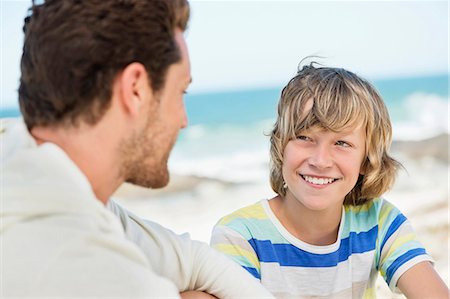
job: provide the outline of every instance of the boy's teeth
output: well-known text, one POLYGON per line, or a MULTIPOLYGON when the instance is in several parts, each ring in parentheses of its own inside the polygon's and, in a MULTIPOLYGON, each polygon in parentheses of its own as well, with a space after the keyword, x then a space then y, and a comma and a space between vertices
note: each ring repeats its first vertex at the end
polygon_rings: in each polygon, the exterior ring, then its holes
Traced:
POLYGON ((317 178, 309 176, 303 176, 306 181, 312 183, 312 184, 321 185, 332 183, 335 180, 332 178, 317 178))

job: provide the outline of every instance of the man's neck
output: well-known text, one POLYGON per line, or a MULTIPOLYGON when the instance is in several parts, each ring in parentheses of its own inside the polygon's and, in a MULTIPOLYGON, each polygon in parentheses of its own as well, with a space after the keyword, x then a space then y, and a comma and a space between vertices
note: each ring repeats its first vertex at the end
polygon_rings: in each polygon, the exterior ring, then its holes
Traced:
POLYGON ((77 166, 86 177, 90 183, 94 193, 101 202, 106 204, 109 198, 122 183, 124 181, 119 177, 118 164, 116 161, 117 149, 115 138, 111 138, 102 130, 101 125, 92 127, 68 128, 59 128, 37 127, 33 128, 31 132, 38 145, 48 142, 53 143, 60 147, 77 166))

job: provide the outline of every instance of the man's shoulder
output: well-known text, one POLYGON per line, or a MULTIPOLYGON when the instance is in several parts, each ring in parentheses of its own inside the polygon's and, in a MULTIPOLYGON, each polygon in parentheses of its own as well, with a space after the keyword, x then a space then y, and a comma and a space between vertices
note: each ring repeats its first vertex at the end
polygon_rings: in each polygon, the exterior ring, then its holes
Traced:
MULTIPOLYGON (((11 251, 21 252, 31 257, 34 256, 37 263, 43 263, 47 257, 48 261, 80 256, 90 257, 99 254, 94 258, 101 258, 106 255, 113 255, 117 252, 118 256, 135 251, 134 245, 126 240, 120 226, 111 219, 102 222, 101 215, 94 215, 86 213, 73 213, 65 212, 51 213, 50 210, 47 214, 41 213, 30 214, 19 217, 5 217, 5 221, 8 220, 8 224, 4 229, 1 236, 6 249, 11 249, 11 251)), ((11 258, 20 258, 22 257, 12 255, 11 258)))
POLYGON ((73 240, 73 244, 67 243, 55 258, 48 266, 46 272, 41 274, 42 279, 38 287, 53 289, 55 285, 78 295, 126 297, 133 296, 165 296, 177 294, 176 287, 169 281, 155 274, 152 270, 148 262, 139 250, 126 241, 114 238, 89 235, 85 235, 77 240, 73 240), (76 287, 83 287, 83 291, 77 290, 76 287))
POLYGON ((89 245, 83 250, 78 246, 69 249, 67 247, 45 265, 42 265, 42 270, 36 273, 35 280, 29 280, 29 286, 21 284, 21 289, 29 290, 29 295, 64 297, 76 297, 80 296, 99 297, 176 297, 178 293, 176 286, 171 282, 155 273, 144 263, 135 257, 134 258, 127 253, 120 253, 121 248, 107 249, 96 246, 89 245))
POLYGON ((93 296, 114 296, 147 295, 176 294, 176 288, 168 281, 154 274, 146 258, 139 249, 122 235, 114 230, 106 231, 101 227, 96 226, 89 218, 82 215, 59 215, 38 220, 30 220, 30 225, 19 225, 2 235, 5 247, 2 253, 5 262, 2 266, 2 271, 6 275, 2 278, 8 294, 25 295, 27 291, 34 295, 38 294, 60 296, 88 295, 93 296), (21 283, 19 287, 16 283, 19 276, 21 283), (154 285, 148 289, 147 285, 154 285))

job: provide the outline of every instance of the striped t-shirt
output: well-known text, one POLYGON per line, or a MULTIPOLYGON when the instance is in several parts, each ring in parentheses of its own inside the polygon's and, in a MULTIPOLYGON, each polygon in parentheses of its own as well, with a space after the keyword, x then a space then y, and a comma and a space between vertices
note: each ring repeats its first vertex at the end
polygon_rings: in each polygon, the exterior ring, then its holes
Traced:
POLYGON ((214 228, 211 241, 213 247, 231 257, 255 277, 278 298, 307 298, 311 297, 328 298, 375 298, 375 282, 379 271, 393 292, 397 290, 396 285, 400 276, 415 264, 424 261, 432 261, 421 244, 417 240, 410 223, 400 211, 387 201, 379 198, 362 205, 358 206, 344 206, 337 241, 333 244, 325 246, 317 246, 305 243, 296 238, 285 229, 273 213, 266 199, 241 209, 221 219, 214 228))

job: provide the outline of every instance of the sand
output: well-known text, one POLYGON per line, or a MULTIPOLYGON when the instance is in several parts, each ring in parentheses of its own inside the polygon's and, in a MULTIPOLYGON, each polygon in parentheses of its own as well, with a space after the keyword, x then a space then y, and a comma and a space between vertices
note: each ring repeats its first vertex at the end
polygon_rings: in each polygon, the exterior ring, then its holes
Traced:
MULTIPOLYGON (((419 238, 435 261, 435 268, 447 284, 449 284, 449 244, 450 240, 449 211, 449 135, 441 135, 427 140, 394 142, 391 154, 403 164, 405 170, 400 171, 399 176, 393 189, 384 196, 398 207, 411 221, 419 238)), ((235 183, 192 176, 180 176, 172 174, 170 183, 166 188, 159 190, 150 190, 126 184, 121 187, 114 196, 121 204, 142 217, 150 219, 163 225, 178 233, 189 232, 193 239, 209 242, 210 234, 213 225, 223 216, 239 208, 250 204, 264 198, 271 198, 274 194, 269 187, 268 180, 249 183, 235 183)), ((401 295, 391 294, 385 283, 380 278, 378 288, 378 298, 405 298, 401 295)))

